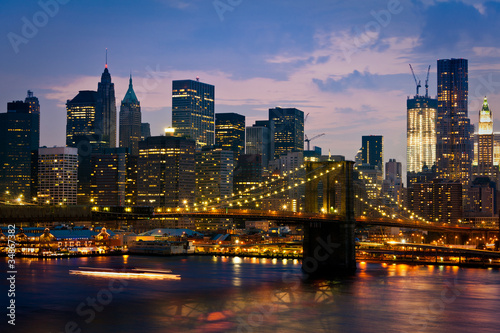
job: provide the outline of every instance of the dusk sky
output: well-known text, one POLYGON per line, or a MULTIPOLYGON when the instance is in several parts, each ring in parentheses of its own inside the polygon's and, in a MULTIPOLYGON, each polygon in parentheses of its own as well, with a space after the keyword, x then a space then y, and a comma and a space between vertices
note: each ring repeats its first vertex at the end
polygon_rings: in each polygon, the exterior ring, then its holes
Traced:
MULTIPOLYGON (((275 0, 271 1, 247 0, 99 0, 3 0, 2 8, 0 55, 0 105, 5 113, 8 101, 24 99, 29 88, 41 101, 41 146, 65 145, 66 100, 71 99, 81 90, 96 90, 104 66, 107 47, 109 68, 115 87, 118 110, 128 86, 128 76, 132 73, 135 89, 142 106, 142 121, 151 123, 152 135, 158 135, 171 124, 171 80, 201 77, 199 81, 215 85, 215 113, 235 112, 246 116, 246 125, 250 126, 257 120, 267 119, 270 106, 296 107, 310 114, 304 128, 309 137, 326 133, 310 144, 322 147, 324 153, 341 154, 352 160, 361 145, 361 135, 384 135, 384 161, 394 158, 406 165, 406 97, 415 94, 415 85, 408 64, 412 64, 422 83, 421 94, 425 93, 424 83, 427 67, 431 65, 429 94, 436 96, 436 60, 444 58, 467 58, 469 62, 469 117, 476 124, 482 98, 487 95, 494 119, 500 119, 500 24, 500 3, 496 1, 395 1, 275 0)), ((495 129, 500 131, 500 121, 495 121, 495 129)))

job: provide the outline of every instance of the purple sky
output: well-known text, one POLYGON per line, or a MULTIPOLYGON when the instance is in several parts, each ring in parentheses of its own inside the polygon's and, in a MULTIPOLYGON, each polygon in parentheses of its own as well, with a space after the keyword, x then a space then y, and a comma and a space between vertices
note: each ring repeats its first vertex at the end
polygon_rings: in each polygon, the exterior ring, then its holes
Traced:
MULTIPOLYGON (((393 158, 406 164, 406 98, 415 94, 415 85, 407 63, 411 63, 424 86, 427 66, 431 65, 429 94, 436 95, 436 60, 442 58, 469 58, 469 116, 476 123, 482 98, 487 95, 494 118, 500 108, 500 3, 496 1, 390 1, 276 0, 272 1, 248 0, 111 0, 107 1, 87 0, 4 0, 2 6, 0 57, 0 104, 6 112, 6 102, 25 98, 27 89, 33 90, 41 104, 41 145, 65 145, 66 102, 82 90, 95 90, 104 67, 105 49, 108 48, 109 69, 116 88, 117 108, 128 87, 128 75, 132 73, 136 92, 141 102, 144 122, 150 122, 154 136, 171 124, 171 80, 200 77, 202 81, 216 86, 216 112, 235 112, 246 115, 248 127, 256 120, 267 119, 268 108, 277 106, 298 108, 309 114, 305 129, 309 138, 321 133, 327 134, 310 143, 323 148, 324 153, 341 154, 352 160, 360 146, 362 135, 384 135, 384 161, 393 158)), ((500 131, 500 121, 494 127, 500 131)))

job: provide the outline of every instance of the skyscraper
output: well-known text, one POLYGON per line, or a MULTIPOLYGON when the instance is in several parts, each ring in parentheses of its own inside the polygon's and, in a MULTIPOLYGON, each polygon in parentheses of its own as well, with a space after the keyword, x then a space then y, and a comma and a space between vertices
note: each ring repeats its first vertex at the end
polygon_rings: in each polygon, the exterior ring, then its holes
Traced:
POLYGON ((245 116, 235 113, 217 113, 215 116, 215 141, 216 145, 220 145, 223 150, 234 151, 234 160, 237 160, 237 157, 245 152, 245 116))
POLYGON ((182 137, 166 136, 152 136, 139 143, 139 151, 137 184, 138 192, 138 205, 145 206, 178 207, 188 205, 193 205, 195 198, 195 142, 182 137))
POLYGON ((215 88, 213 85, 191 80, 174 80, 172 84, 172 126, 178 135, 194 140, 197 148, 213 145, 215 140, 214 107, 214 102, 215 88))
POLYGON ((78 204, 90 204, 90 179, 92 170, 90 158, 92 153, 98 152, 104 145, 102 132, 98 129, 97 120, 97 93, 94 91, 80 91, 72 100, 68 100, 66 104, 67 112, 66 141, 66 146, 78 148, 79 167, 78 168, 78 204))
POLYGON ((39 131, 40 113, 30 107, 30 104, 21 101, 9 102, 7 108, 7 113, 0 113, 0 192, 7 200, 14 199, 21 201, 29 200, 36 195, 37 154, 39 145, 39 131))
POLYGON ((131 155, 136 156, 138 155, 138 143, 141 139, 141 111, 140 104, 133 89, 132 78, 130 75, 129 87, 121 103, 120 110, 120 122, 119 141, 120 147, 129 148, 131 155))
POLYGON ((468 63, 467 59, 442 59, 437 62, 438 67, 437 71, 438 93, 438 106, 436 126, 437 145, 436 148, 437 172, 439 177, 453 181, 458 180, 464 185, 468 184, 470 178, 473 147, 471 140, 471 129, 472 129, 468 115, 467 102, 468 104, 468 63))
POLYGON ((217 148, 215 149, 206 149, 196 152, 196 201, 199 203, 210 201, 216 202, 223 201, 225 196, 230 197, 233 193, 234 155, 232 151, 217 148))
POLYGON ((40 148, 38 156, 38 202, 41 204, 64 205, 77 205, 77 187, 78 181, 77 177, 78 161, 78 149, 69 147, 56 147, 52 148, 40 148))
POLYGON ((151 136, 150 124, 148 123, 141 123, 141 141, 143 141, 147 138, 151 136))
POLYGON ((362 163, 377 167, 380 170, 382 170, 383 160, 383 136, 377 135, 371 135, 369 136, 362 136, 362 144, 361 153, 362 163))
POLYGON ((129 156, 127 148, 108 148, 99 153, 92 154, 91 159, 92 164, 91 185, 91 202, 93 205, 108 206, 124 206, 126 202, 127 165, 129 156))
POLYGON ((477 161, 478 165, 477 176, 483 176, 492 177, 494 172, 493 165, 494 134, 493 133, 493 123, 492 114, 489 108, 486 96, 484 99, 482 108, 479 112, 479 120, 477 136, 478 144, 478 154, 477 161))
POLYGON ((273 160, 274 154, 274 141, 273 128, 274 126, 272 121, 267 121, 263 123, 258 121, 252 126, 246 128, 246 154, 257 154, 261 155, 262 167, 267 170, 270 161, 273 160), (266 122, 269 126, 263 126, 266 122), (261 126, 257 125, 260 124, 261 126))
POLYGON ((416 173, 421 171, 424 165, 432 167, 436 160, 436 124, 437 100, 430 98, 416 95, 414 98, 407 100, 407 173, 416 173))
POLYGON ((111 82, 111 76, 109 72, 107 63, 106 61, 105 69, 101 76, 101 80, 98 84, 97 94, 96 115, 96 131, 102 133, 102 140, 104 143, 104 148, 116 148, 116 103, 115 98, 114 83, 111 82))
POLYGON ((289 152, 299 152, 304 150, 304 112, 295 108, 285 108, 278 107, 269 109, 269 120, 274 121, 274 141, 275 145, 274 150, 274 158, 278 158, 283 155, 289 152))

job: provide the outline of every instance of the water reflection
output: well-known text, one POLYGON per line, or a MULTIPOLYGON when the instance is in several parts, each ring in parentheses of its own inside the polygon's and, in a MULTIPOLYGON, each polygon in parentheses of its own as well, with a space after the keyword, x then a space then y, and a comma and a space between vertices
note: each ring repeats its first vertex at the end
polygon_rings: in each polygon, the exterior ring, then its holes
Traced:
POLYGON ((473 332, 480 326, 482 332, 495 331, 499 307, 500 290, 498 270, 464 269, 454 266, 437 267, 367 263, 360 263, 355 277, 332 281, 303 282, 299 260, 228 257, 131 257, 76 258, 52 260, 36 260, 18 259, 17 296, 19 328, 23 332, 53 331, 61 332, 68 321, 74 321, 83 332, 231 332, 403 332, 473 332), (94 298, 108 290, 111 279, 69 275, 68 271, 80 266, 121 268, 125 266, 145 267, 154 270, 169 269, 182 276, 181 281, 127 280, 127 285, 106 304, 102 312, 96 312, 95 319, 89 323, 74 310, 89 297, 94 298))

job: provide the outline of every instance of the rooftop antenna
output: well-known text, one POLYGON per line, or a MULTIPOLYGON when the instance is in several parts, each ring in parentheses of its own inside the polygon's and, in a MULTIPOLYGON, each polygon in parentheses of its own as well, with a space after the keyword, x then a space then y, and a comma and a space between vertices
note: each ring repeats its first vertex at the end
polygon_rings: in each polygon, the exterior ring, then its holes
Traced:
POLYGON ((108 68, 107 53, 108 49, 106 47, 106 51, 105 64, 105 68, 108 68))
POLYGON ((428 90, 429 84, 428 86, 429 74, 431 66, 430 64, 428 68, 427 77, 425 83, 426 94, 425 97, 428 98, 428 90))
POLYGON ((419 89, 421 86, 421 82, 419 79, 417 83, 417 76, 416 76, 412 67, 410 63, 409 65, 414 78, 416 85, 416 94, 418 97, 419 93, 419 89))

